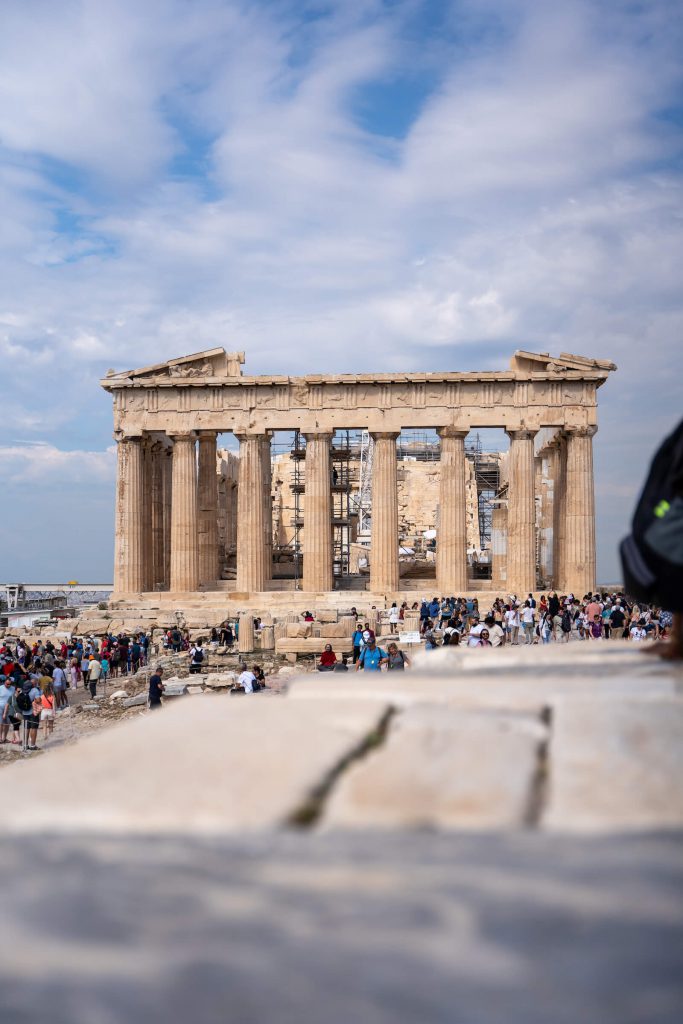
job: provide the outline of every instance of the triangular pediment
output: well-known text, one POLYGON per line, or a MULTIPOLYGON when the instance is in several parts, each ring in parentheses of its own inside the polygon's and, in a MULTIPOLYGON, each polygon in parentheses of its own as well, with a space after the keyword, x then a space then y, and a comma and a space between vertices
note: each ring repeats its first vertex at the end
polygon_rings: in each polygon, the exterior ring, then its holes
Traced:
POLYGON ((116 381, 136 382, 157 379, 180 379, 212 377, 241 376, 241 367, 244 362, 244 352, 227 353, 221 346, 139 368, 120 372, 109 371, 104 381, 110 384, 116 381))
POLYGON ((511 369, 524 372, 539 372, 560 373, 568 371, 589 372, 610 372, 617 369, 616 364, 607 360, 603 360, 566 353, 561 353, 558 357, 552 356, 548 353, 534 353, 524 350, 517 350, 514 354, 511 361, 511 369))

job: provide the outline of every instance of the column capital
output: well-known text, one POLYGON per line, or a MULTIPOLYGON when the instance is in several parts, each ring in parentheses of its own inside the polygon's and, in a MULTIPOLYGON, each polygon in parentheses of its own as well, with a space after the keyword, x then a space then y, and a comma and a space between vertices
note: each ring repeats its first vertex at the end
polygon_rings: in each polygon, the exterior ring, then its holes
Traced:
POLYGON ((185 441, 196 441, 197 435, 195 431, 182 431, 178 432, 175 432, 169 435, 174 443, 185 441))
POLYGON ((332 430, 309 430, 303 432, 303 435, 307 441, 310 440, 331 441, 333 437, 334 431, 332 430))
POLYGON ((370 434, 374 441, 381 440, 396 440, 400 435, 400 431, 370 431, 370 434))
POLYGON ((516 429, 506 428, 506 432, 510 440, 533 440, 538 432, 538 429, 524 428, 514 428, 516 429))
POLYGON ((440 438, 448 438, 463 439, 467 437, 469 433, 469 428, 465 428, 454 426, 443 426, 437 428, 437 433, 440 438))
POLYGON ((239 442, 257 441, 270 440, 270 432, 266 431, 241 431, 233 433, 239 442))
POLYGON ((564 433, 569 437, 585 437, 592 438, 597 433, 598 427, 595 425, 582 425, 578 426, 566 426, 564 429, 564 433))
POLYGON ((114 437, 117 443, 122 442, 141 442, 143 439, 142 431, 134 433, 129 433, 121 430, 114 433, 114 437))
POLYGON ((215 442, 217 438, 217 430, 200 429, 195 432, 200 441, 202 440, 206 440, 215 442))

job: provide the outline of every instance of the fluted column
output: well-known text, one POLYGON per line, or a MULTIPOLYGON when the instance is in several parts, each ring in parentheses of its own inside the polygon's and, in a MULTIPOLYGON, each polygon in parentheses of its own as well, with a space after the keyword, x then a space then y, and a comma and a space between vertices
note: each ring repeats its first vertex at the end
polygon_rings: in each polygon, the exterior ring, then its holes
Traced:
POLYGON ((238 653, 243 654, 253 653, 255 647, 255 642, 254 619, 252 614, 243 614, 239 616, 238 641, 238 653))
POLYGON ((272 486, 271 436, 268 432, 262 438, 261 464, 263 476, 263 500, 264 556, 264 575, 265 581, 269 581, 272 577, 273 547, 273 526, 271 490, 272 486))
POLYGON ((216 431, 203 431, 199 431, 198 461, 198 543, 199 577, 200 584, 212 583, 219 578, 218 551, 218 486, 216 466, 216 431))
POLYGON ((304 520, 303 553, 303 590, 308 591, 331 591, 333 586, 331 504, 331 471, 330 454, 331 432, 306 433, 304 520))
POLYGON ((128 437, 117 441, 117 478, 116 491, 115 536, 114 591, 118 594, 140 593, 145 587, 143 491, 144 493, 142 444, 140 437, 128 437))
POLYGON ((467 590, 466 500, 465 485, 465 439, 468 431, 445 426, 437 431, 441 440, 439 526, 437 539, 436 562, 437 590, 443 595, 461 595, 467 590))
POLYGON ((553 504, 553 571, 552 575, 554 589, 566 593, 564 556, 566 528, 566 489, 567 449, 566 438, 562 437, 557 440, 554 445, 556 453, 554 467, 555 474, 553 488, 554 497, 553 504))
POLYGON ((501 591, 507 588, 508 510, 506 501, 500 500, 494 506, 492 512, 491 539, 491 561, 492 571, 491 586, 493 590, 501 591))
POLYGON ((544 449, 541 458, 541 469, 540 486, 538 490, 540 501, 540 519, 539 523, 540 537, 540 573, 546 587, 554 580, 554 549, 555 527, 556 486, 559 463, 559 452, 556 445, 550 445, 544 449))
POLYGON ((510 443, 509 462, 507 567, 507 581, 510 592, 522 596, 534 590, 536 582, 535 561, 535 510, 534 487, 534 430, 509 430, 510 443))
POLYGON ((150 470, 149 489, 150 493, 151 549, 151 570, 149 584, 151 590, 158 589, 166 584, 164 549, 164 464, 166 460, 165 450, 161 442, 155 442, 152 446, 150 452, 150 470))
POLYGON ((151 480, 152 474, 152 440, 148 437, 143 437, 142 444, 142 479, 143 483, 142 506, 143 528, 143 590, 148 591, 153 589, 152 542, 151 480))
POLYGON ((172 441, 164 450, 162 459, 163 511, 163 581, 165 589, 170 588, 171 542, 172 512, 172 486, 173 472, 172 468, 173 456, 173 446, 172 441))
POLYGON ((195 435, 191 433, 175 436, 172 465, 171 564, 170 571, 170 590, 174 592, 191 592, 199 589, 199 576, 197 516, 197 475, 195 435))
POLYGON ((564 557, 565 589, 580 598, 596 588, 596 576, 595 513, 593 468, 593 437, 597 429, 593 426, 567 429, 566 488, 566 500, 564 557))
POLYGON ((263 435, 259 433, 237 435, 240 443, 237 526, 237 590, 243 592, 259 592, 265 590, 266 564, 264 521, 264 476, 262 463, 263 451, 263 435))
POLYGON ((396 447, 397 432, 372 433, 374 445, 372 480, 371 568, 371 590, 377 592, 393 592, 399 589, 397 464, 396 447))

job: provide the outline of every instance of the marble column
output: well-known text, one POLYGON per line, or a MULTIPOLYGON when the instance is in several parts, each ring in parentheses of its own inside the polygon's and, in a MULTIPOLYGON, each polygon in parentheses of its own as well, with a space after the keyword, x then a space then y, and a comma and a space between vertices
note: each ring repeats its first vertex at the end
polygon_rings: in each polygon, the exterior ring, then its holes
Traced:
POLYGON ((445 426, 437 431, 441 440, 439 526, 437 538, 436 561, 436 588, 440 594, 460 596, 467 590, 466 500, 465 487, 465 439, 468 431, 445 426))
POLYGON ((491 538, 491 559, 492 573, 491 586, 493 590, 504 591, 507 587, 507 572, 508 514, 507 501, 500 500, 494 505, 492 513, 491 538))
POLYGON ((596 588, 595 507, 593 469, 593 438, 597 428, 592 426, 567 429, 565 538, 564 543, 564 588, 579 598, 596 588))
POLYGON ((554 495, 553 508, 553 571, 552 576, 554 589, 562 593, 566 593, 564 557, 566 526, 566 492, 567 446, 565 437, 560 437, 554 444, 555 454, 553 491, 554 495))
POLYGON ((248 654, 253 652, 255 648, 254 623, 253 615, 249 614, 243 614, 239 616, 238 641, 238 652, 241 654, 248 654))
POLYGON ((173 445, 172 440, 164 449, 162 463, 163 507, 163 577, 164 589, 168 589, 170 585, 171 543, 172 511, 172 487, 173 473, 172 469, 173 459, 173 445))
POLYGON ((539 561, 541 578, 545 587, 550 587, 554 578, 554 547, 555 525, 556 483, 557 478, 559 455, 557 446, 551 444, 544 449, 540 457, 541 465, 540 485, 537 489, 537 494, 540 501, 539 529, 540 549, 539 561))
POLYGON ((522 599, 536 587, 535 556, 534 430, 507 430, 510 440, 508 500, 507 581, 507 589, 522 599))
POLYGON ((201 430, 199 434, 198 459, 198 545, 199 577, 200 585, 215 582, 219 577, 218 550, 218 486, 216 466, 216 432, 201 430))
POLYGON ((170 571, 170 591, 175 592, 193 592, 198 590, 199 584, 198 537, 197 522, 197 482, 196 439, 194 433, 175 435, 172 466, 171 564, 170 571))
POLYGON ((152 474, 152 440, 148 437, 143 437, 142 446, 142 473, 143 483, 142 506, 143 528, 143 564, 144 590, 149 591, 153 589, 152 544, 151 480, 152 474))
POLYGON ((151 571, 149 584, 151 590, 157 590, 162 588, 166 585, 165 566, 164 539, 164 467, 166 459, 165 450, 161 442, 155 442, 152 446, 150 452, 150 471, 149 486, 151 506, 150 512, 151 528, 151 571))
POLYGON ((333 587, 331 502, 331 463, 330 456, 331 432, 306 433, 303 557, 303 590, 315 592, 331 591, 333 587))
POLYGON ((396 441, 399 432, 372 433, 374 444, 372 483, 371 565, 370 589, 374 592, 396 592, 399 588, 397 462, 396 441))
POLYGON ((117 442, 117 468, 115 530, 114 590, 118 595, 143 592, 145 585, 143 495, 144 491, 142 443, 140 437, 126 437, 117 442))
POLYGON ((266 569, 266 559, 264 521, 264 475, 262 463, 263 451, 263 435, 259 433, 237 434, 240 444, 237 527, 237 590, 246 593, 260 592, 265 589, 266 569))
POLYGON ((272 498, 271 494, 272 484, 271 441, 271 436, 268 432, 262 438, 261 462, 263 475, 262 493, 263 497, 263 520, 265 552, 264 557, 264 578, 266 582, 272 579, 273 547, 273 529, 272 498))

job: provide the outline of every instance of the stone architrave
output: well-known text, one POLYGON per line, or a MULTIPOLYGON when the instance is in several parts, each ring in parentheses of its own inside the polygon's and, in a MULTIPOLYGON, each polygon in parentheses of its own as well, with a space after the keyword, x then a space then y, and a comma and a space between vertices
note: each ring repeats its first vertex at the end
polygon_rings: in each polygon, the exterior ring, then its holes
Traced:
POLYGON ((370 586, 373 592, 396 592, 399 587, 397 460, 396 445, 398 432, 380 432, 372 434, 374 446, 372 481, 371 563, 370 586))
POLYGON ((173 464, 170 590, 174 592, 185 592, 196 591, 199 585, 198 535, 197 530, 197 483, 196 442, 194 433, 176 435, 174 439, 173 464))
POLYGON ((150 469, 149 486, 151 509, 151 572, 149 584, 152 590, 158 589, 164 586, 166 582, 164 559, 164 474, 165 450, 159 442, 155 442, 150 448, 150 469))
POLYGON ((467 588, 466 505, 465 482, 465 439, 468 431, 452 427, 444 427, 437 430, 441 441, 439 526, 437 536, 436 567, 437 589, 441 594, 463 594, 467 588))
POLYGON ((118 441, 117 450, 116 521, 115 538, 114 592, 118 594, 141 593, 145 588, 144 542, 143 493, 144 489, 142 441, 140 437, 127 437, 118 441))
POLYGON ((208 584, 218 579, 219 572, 218 559, 218 530, 217 525, 218 507, 218 484, 216 470, 216 433, 212 431, 200 431, 198 451, 198 539, 199 579, 201 584, 208 584))
POLYGON ((260 592, 265 589, 266 569, 266 553, 264 519, 264 509, 263 434, 239 434, 240 450, 237 528, 237 591, 248 593, 260 592))
POLYGON ((252 615, 248 614, 239 615, 238 642, 238 650, 240 654, 248 654, 253 652, 255 648, 254 629, 254 619, 252 615))
POLYGON ((596 585, 595 516, 592 439, 597 427, 579 427, 567 429, 565 540, 564 545, 564 588, 579 598, 594 590, 596 585))
POLYGON ((523 429, 507 431, 510 438, 508 500, 507 581, 507 589, 512 593, 523 596, 534 590, 536 581, 535 562, 534 436, 535 431, 523 429))
POLYGON ((306 434, 304 526, 303 549, 303 590, 316 592, 333 590, 331 499, 331 476, 330 447, 332 436, 331 432, 306 434))

